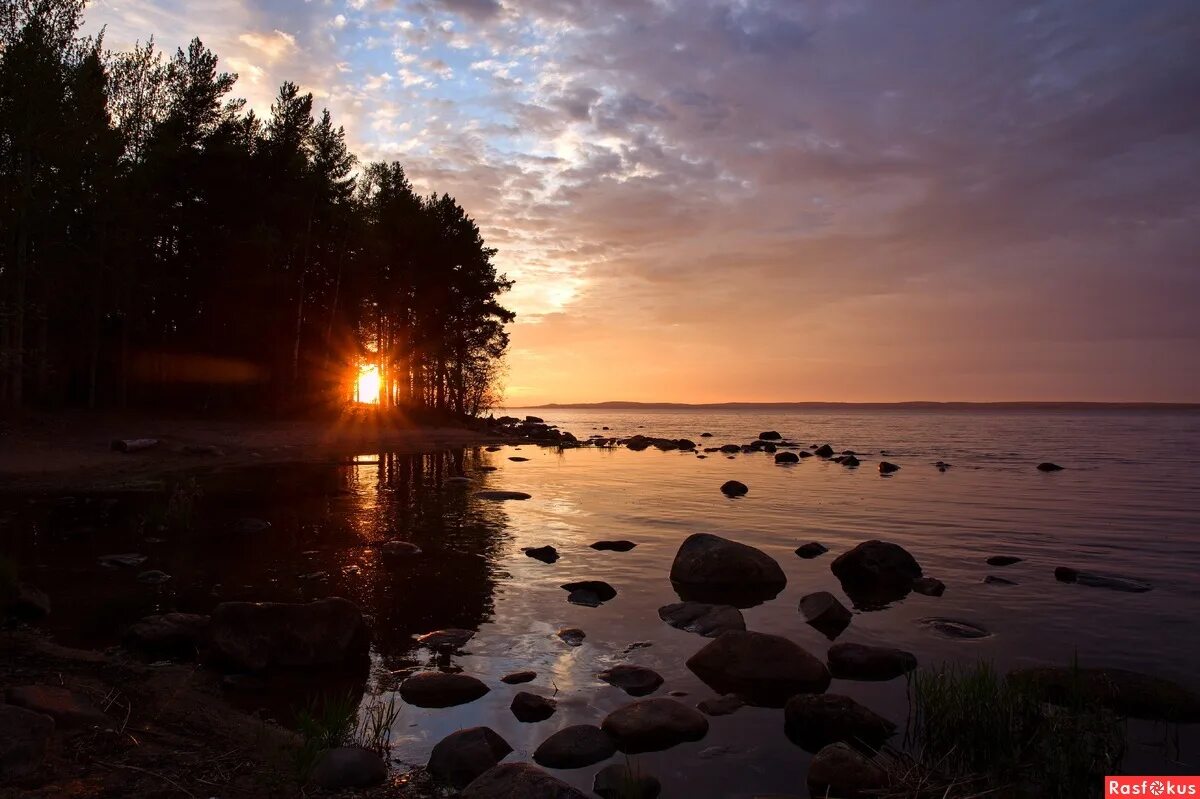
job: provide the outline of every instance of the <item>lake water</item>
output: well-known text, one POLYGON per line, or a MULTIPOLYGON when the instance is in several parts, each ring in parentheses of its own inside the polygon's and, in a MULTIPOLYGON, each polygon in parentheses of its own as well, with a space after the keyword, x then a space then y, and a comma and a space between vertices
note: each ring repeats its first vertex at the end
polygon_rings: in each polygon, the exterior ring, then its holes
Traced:
MULTIPOLYGON (((800 617, 797 601, 811 591, 829 590, 850 604, 828 567, 833 557, 866 539, 879 538, 902 544, 948 589, 940 599, 913 594, 881 611, 859 612, 838 641, 888 645, 913 651, 924 666, 987 659, 1002 667, 1070 662, 1137 669, 1200 687, 1200 414, 1182 412, 901 411, 773 412, 530 410, 584 439, 591 434, 686 437, 705 445, 748 442, 767 429, 806 445, 825 443, 860 453, 857 470, 814 458, 784 468, 762 453, 700 457, 690 453, 586 448, 561 451, 530 445, 406 456, 366 451, 350 463, 259 467, 203 482, 193 533, 164 534, 139 498, 86 496, 6 500, 0 519, 0 543, 56 601, 50 627, 69 643, 103 644, 115 641, 122 625, 147 613, 168 610, 205 611, 228 599, 293 600, 342 595, 362 605, 376 635, 370 691, 388 691, 413 668, 429 664, 478 676, 493 689, 474 703, 440 711, 404 707, 395 728, 394 757, 402 763, 423 764, 435 742, 456 729, 487 723, 525 759, 550 733, 569 724, 596 723, 630 698, 594 676, 616 662, 650 666, 666 678, 655 697, 682 690, 691 704, 714 694, 683 665, 708 639, 667 627, 656 608, 678 600, 667 575, 678 544, 692 532, 711 532, 759 547, 778 559, 789 581, 777 598, 744 611, 748 628, 788 636, 821 658, 831 643, 800 617), (1052 571, 1061 564, 1149 581, 1154 590, 1136 595, 1056 581, 1052 571), (174 576, 165 587, 142 586, 129 571, 99 568, 97 558, 114 551, 148 554, 145 566, 174 576), (415 645, 414 635, 450 626, 479 631, 461 654, 440 657, 415 645), (556 697, 559 712, 540 724, 519 724, 508 709, 518 689, 556 697), (609 581, 619 596, 596 609, 569 604, 560 584, 585 578, 609 581), (930 616, 967 620, 992 633, 978 640, 948 640, 918 622, 930 616), (391 538, 411 539, 427 554, 398 568, 384 568, 377 545, 391 538), (480 489, 520 490, 534 495, 525 502, 487 503, 471 496, 480 489), (562 558, 551 566, 522 555, 521 547, 554 544, 562 558), (268 520, 272 528, 252 536, 230 532, 242 516, 268 520), (625 554, 589 548, 600 539, 630 539, 639 545, 625 554), (823 542, 832 552, 813 560, 800 560, 793 549, 809 541, 823 542), (569 648, 553 634, 565 626, 586 630, 584 646, 569 648), (498 677, 523 668, 539 672, 528 686, 505 686, 498 677), (748 496, 727 500, 718 487, 733 478, 749 485, 748 496), (1025 558, 999 570, 983 562, 997 553, 1025 558), (875 468, 882 450, 901 471, 885 478, 875 468), (1042 474, 1034 466, 1049 459, 1067 468, 1042 474), (469 487, 445 480, 458 473, 473 478, 469 487), (1017 585, 985 584, 992 573, 1017 585)), ((631 760, 662 779, 665 796, 732 797, 804 792, 808 755, 784 737, 781 710, 746 708, 715 719, 705 740, 631 760)), ((1131 724, 1126 772, 1161 774, 1200 771, 1200 738, 1194 725, 1171 731, 1141 721, 1131 724)), ((835 680, 829 691, 848 694, 904 727, 907 705, 905 680, 871 683, 835 680)), ((599 766, 556 774, 585 789, 599 766)))

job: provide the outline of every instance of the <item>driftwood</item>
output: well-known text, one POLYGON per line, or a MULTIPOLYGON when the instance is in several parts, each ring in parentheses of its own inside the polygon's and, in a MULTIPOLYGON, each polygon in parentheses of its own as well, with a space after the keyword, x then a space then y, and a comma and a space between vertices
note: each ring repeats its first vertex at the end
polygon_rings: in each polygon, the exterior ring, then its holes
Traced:
POLYGON ((140 439, 118 439, 113 441, 111 445, 111 450, 122 452, 134 452, 151 448, 159 444, 159 439, 142 438, 140 439))

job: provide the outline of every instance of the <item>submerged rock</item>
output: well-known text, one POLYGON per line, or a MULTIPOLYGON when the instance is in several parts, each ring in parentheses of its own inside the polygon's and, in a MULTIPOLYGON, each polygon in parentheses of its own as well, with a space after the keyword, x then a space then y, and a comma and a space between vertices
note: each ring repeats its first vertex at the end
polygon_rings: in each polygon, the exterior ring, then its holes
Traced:
POLYGON ((896 725, 847 696, 832 694, 802 694, 791 698, 785 706, 785 732, 792 741, 807 751, 816 752, 829 744, 844 742, 857 746, 865 745, 875 750, 896 733, 896 725))
POLYGON ((1005 556, 992 556, 987 558, 986 562, 988 565, 1000 567, 1012 565, 1021 562, 1023 558, 1012 556, 1005 556))
POLYGON ((806 595, 800 600, 799 609, 808 624, 824 634, 828 639, 833 640, 845 630, 852 621, 853 615, 832 593, 822 591, 806 595))
POLYGON ((818 457, 825 458, 832 458, 835 453, 831 445, 825 444, 818 447, 814 450, 814 454, 818 457))
POLYGON ((590 545, 593 549, 600 551, 628 552, 638 545, 634 542, 623 540, 605 540, 603 541, 598 541, 590 545))
POLYGON ((531 499, 531 495, 523 492, 515 491, 488 490, 475 492, 473 496, 481 500, 498 501, 514 500, 518 501, 531 499))
POLYGON ((502 682, 508 684, 521 684, 529 682, 536 678, 536 672, 527 670, 510 673, 500 678, 502 682))
POLYGON ((548 545, 540 547, 526 547, 522 548, 522 552, 527 556, 545 563, 550 564, 556 562, 559 558, 559 554, 555 547, 548 545))
POLYGON ((735 694, 727 694, 722 696, 703 700, 697 704, 697 708, 705 715, 715 717, 729 715, 745 706, 745 702, 735 694))
POLYGON ((593 725, 581 724, 567 727, 556 732, 540 744, 533 754, 534 761, 545 767, 560 769, 573 769, 589 766, 611 757, 616 751, 616 746, 612 738, 600 728, 593 725))
POLYGON ((936 578, 928 577, 921 577, 914 580, 912 586, 912 590, 917 593, 928 596, 939 597, 945 593, 946 587, 944 583, 936 578))
POLYGON ((735 693, 751 704, 779 708, 789 698, 797 693, 822 692, 829 686, 830 674, 824 664, 793 641, 779 636, 749 631, 730 631, 723 634, 704 647, 687 661, 686 666, 718 693, 735 693))
POLYGON ((127 567, 134 567, 142 565, 149 557, 139 553, 124 553, 122 554, 113 554, 101 556, 99 560, 100 565, 108 568, 127 567))
POLYGON ((946 638, 959 639, 978 639, 990 637, 992 634, 983 628, 970 622, 942 617, 928 617, 917 620, 919 624, 946 638))
POLYGON ((681 598, 702 600, 723 594, 740 595, 746 600, 773 598, 787 583, 786 577, 778 563, 759 549, 710 534, 698 533, 690 536, 682 543, 672 563, 670 578, 682 595, 684 591, 697 595, 681 598))
POLYGON ((1122 592, 1139 593, 1150 591, 1152 587, 1149 583, 1131 578, 1115 575, 1077 570, 1069 567, 1059 567, 1055 569, 1055 578, 1061 582, 1076 583, 1088 586, 1105 588, 1122 592))
POLYGON ((810 542, 799 547, 794 551, 798 556, 805 559, 812 559, 828 552, 829 550, 827 547, 817 542, 810 542))
POLYGON ((416 637, 417 642, 427 648, 439 651, 453 651, 462 647, 474 637, 475 631, 463 629, 452 628, 430 632, 416 637))
POLYGON ((652 775, 641 773, 640 769, 635 768, 631 769, 629 765, 621 763, 607 765, 596 773, 593 783, 592 791, 603 799, 656 799, 661 791, 661 782, 652 775))
POLYGON ((831 570, 838 578, 843 588, 858 607, 873 607, 902 598, 912 589, 914 580, 922 576, 922 570, 916 559, 902 547, 893 543, 876 540, 871 540, 858 545, 851 550, 837 557, 831 564, 831 570))
POLYGON ((411 542, 396 540, 390 540, 381 545, 380 550, 384 557, 395 559, 413 557, 423 554, 421 548, 411 542))
POLYGON ((568 601, 574 604, 595 607, 616 597, 617 592, 611 585, 603 581, 579 581, 561 585, 561 587, 569 592, 568 601))
POLYGON ((1017 584, 1016 582, 1008 579, 992 575, 988 575, 984 578, 983 583, 987 584, 1011 586, 1017 584))
POLYGON ((841 799, 859 799, 863 797, 877 795, 878 791, 887 787, 889 782, 887 772, 878 764, 844 742, 838 742, 824 747, 817 752, 809 767, 807 781, 812 796, 835 796, 841 799))
POLYGON ((559 638, 572 647, 576 647, 580 646, 586 637, 585 632, 578 628, 564 628, 559 630, 556 634, 559 638))
POLYGON ((862 463, 860 461, 854 454, 842 456, 841 465, 852 468, 857 467, 862 463))
POLYGON ((517 462, 517 463, 529 461, 529 458, 521 456, 511 456, 507 459, 512 462, 517 462))
POLYGON ((634 702, 611 712, 603 721, 602 728, 615 742, 620 751, 629 754, 659 751, 670 748, 681 743, 701 740, 708 733, 709 723, 704 714, 673 699, 657 698, 634 702))
POLYGON ((884 681, 893 679, 914 670, 917 666, 917 659, 912 653, 898 649, 850 643, 832 645, 827 654, 830 672, 835 678, 871 681, 884 681))
POLYGON ((745 622, 742 613, 734 606, 694 602, 681 602, 667 605, 659 608, 658 612, 661 619, 667 622, 670 626, 707 637, 713 638, 728 630, 745 630, 745 622))
POLYGON ((1063 470, 1063 467, 1051 462, 1044 462, 1037 465, 1037 470, 1044 472, 1054 472, 1063 470))
POLYGON ((428 772, 439 780, 460 789, 468 785, 486 771, 496 765, 513 750, 504 739, 489 727, 479 726, 456 731, 447 736, 434 746, 427 767, 428 772))
POLYGON ((172 580, 172 576, 159 570, 148 570, 138 574, 136 578, 138 582, 149 585, 162 585, 172 580))
POLYGON ((463 790, 460 799, 548 799, 588 799, 587 795, 566 783, 527 763, 506 763, 495 766, 481 775, 463 790))
POLYGON ((524 723, 534 723, 542 721, 552 716, 556 709, 557 701, 527 692, 522 691, 515 695, 510 706, 510 710, 518 720, 524 723))
POLYGON ((217 606, 210 617, 209 636, 210 651, 216 661, 243 671, 260 671, 270 667, 303 668, 344 664, 366 658, 370 636, 361 612, 356 605, 342 598, 328 598, 319 601, 298 604, 276 603, 225 602, 217 606))
POLYGON ((38 771, 46 757, 55 728, 54 720, 45 714, 12 705, 0 704, 0 780, 4 781, 21 779, 38 771))
POLYGON ((1079 703, 1103 706, 1123 716, 1142 719, 1189 723, 1200 723, 1200 694, 1169 680, 1123 669, 1064 667, 1036 667, 1016 670, 1010 673, 1008 679, 1033 691, 1044 701, 1054 704, 1071 706, 1079 703))
POLYGON ((878 466, 879 473, 884 475, 896 473, 901 468, 897 465, 886 461, 881 461, 878 466))
POLYGON ((664 680, 656 671, 645 667, 633 665, 617 665, 596 675, 599 679, 609 684, 620 688, 630 695, 638 697, 650 694, 663 684, 664 680))
POLYGON ((476 678, 465 674, 436 672, 419 672, 407 678, 399 687, 399 692, 404 701, 415 706, 425 708, 442 708, 460 705, 475 701, 489 692, 488 687, 476 678))
POLYGON ((387 765, 378 754, 360 747, 337 747, 326 751, 321 754, 312 771, 311 780, 320 787, 332 791, 357 788, 366 788, 380 784, 387 779, 388 771, 387 765))
POLYGON ((731 498, 743 496, 748 493, 748 487, 743 483, 734 480, 730 480, 723 484, 720 489, 722 493, 731 498))

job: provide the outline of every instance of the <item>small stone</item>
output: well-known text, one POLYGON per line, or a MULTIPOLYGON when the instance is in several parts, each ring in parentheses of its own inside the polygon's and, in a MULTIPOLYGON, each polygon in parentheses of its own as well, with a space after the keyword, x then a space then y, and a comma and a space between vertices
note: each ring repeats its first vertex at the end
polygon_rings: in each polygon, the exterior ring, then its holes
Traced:
POLYGON ((566 643, 573 647, 577 647, 582 644, 586 636, 585 632, 578 628, 562 628, 555 634, 566 643))
POLYGON ((441 708, 455 706, 472 702, 489 692, 488 687, 476 678, 463 674, 435 672, 420 672, 407 678, 400 686, 399 691, 403 699, 410 704, 425 708, 441 708))
POLYGON ((536 672, 532 671, 518 671, 501 677, 501 681, 507 684, 520 684, 530 682, 536 678, 536 672))
POLYGON ((1022 561, 1022 558, 1013 556, 1002 556, 992 556, 986 559, 986 564, 993 566, 1000 567, 1012 565, 1022 561))
POLYGON ((912 584, 912 589, 917 593, 928 596, 939 597, 944 594, 946 587, 942 581, 929 577, 922 577, 914 580, 912 584))
POLYGON ((728 694, 723 696, 703 700, 697 704, 697 708, 706 715, 715 717, 729 715, 745 706, 745 702, 735 694, 728 694))
POLYGON ((798 463, 800 459, 798 455, 793 452, 786 451, 775 454, 774 461, 777 464, 793 464, 798 463))
POLYGON ((826 458, 831 458, 835 454, 833 449, 828 443, 819 447, 815 448, 814 453, 817 457, 826 458))
POLYGON ((557 701, 527 692, 519 692, 514 697, 510 706, 511 711, 518 720, 524 723, 533 723, 543 721, 553 715, 556 709, 557 701))
POLYGON ((649 668, 633 665, 617 665, 597 675, 600 680, 620 688, 630 695, 635 697, 648 695, 662 685, 664 680, 658 673, 649 668))
POLYGON ((886 461, 881 461, 878 466, 879 473, 885 475, 897 472, 901 468, 897 465, 886 461))
POLYGON ((533 760, 544 767, 560 769, 571 769, 589 766, 611 757, 616 751, 616 745, 612 739, 605 731, 593 725, 582 724, 567 727, 553 734, 539 745, 533 754, 533 760))
POLYGON ((980 639, 990 637, 991 633, 979 626, 966 621, 940 617, 928 617, 917 620, 919 624, 932 630, 940 636, 955 639, 980 639))
POLYGON ((337 747, 326 751, 322 754, 313 769, 311 778, 314 783, 327 790, 339 790, 370 787, 382 783, 387 779, 388 771, 387 765, 378 754, 359 747, 337 747))
POLYGON ((543 562, 549 564, 556 562, 559 558, 559 554, 555 547, 548 545, 540 547, 524 547, 522 550, 525 555, 529 557, 543 562))
POLYGON ((722 493, 731 498, 743 496, 748 493, 748 487, 743 483, 734 480, 730 480, 723 484, 720 489, 722 493))
POLYGON ((623 540, 616 540, 614 541, 598 541, 592 544, 591 548, 602 551, 628 552, 637 546, 634 542, 623 540))
POLYGON ((531 499, 531 495, 527 493, 516 491, 512 491, 490 490, 491 491, 478 491, 473 494, 477 499, 493 501, 499 501, 514 500, 518 501, 531 499))
POLYGON ((564 584, 560 587, 569 592, 568 601, 577 604, 595 607, 616 597, 618 591, 605 581, 580 581, 564 584))
POLYGON ((1056 472, 1065 469, 1063 467, 1051 462, 1044 462, 1037 465, 1037 470, 1044 472, 1056 472))
POLYGON ((805 559, 812 559, 828 552, 829 550, 827 547, 817 542, 810 542, 799 547, 794 551, 798 556, 805 559))
POLYGON ((745 622, 742 613, 734 606, 694 602, 683 602, 662 606, 658 611, 660 618, 675 628, 698 634, 705 637, 714 638, 729 630, 745 630, 745 622))
POLYGON ((983 583, 987 584, 1008 586, 1017 585, 1016 582, 1008 579, 992 575, 988 575, 984 578, 983 583))

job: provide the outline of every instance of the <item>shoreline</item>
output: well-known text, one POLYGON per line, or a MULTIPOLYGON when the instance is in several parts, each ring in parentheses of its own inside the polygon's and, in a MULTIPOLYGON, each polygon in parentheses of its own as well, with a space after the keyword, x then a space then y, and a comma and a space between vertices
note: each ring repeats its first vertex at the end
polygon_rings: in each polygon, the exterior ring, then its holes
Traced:
POLYGON ((18 421, 0 421, 0 492, 71 490, 132 490, 161 488, 161 481, 177 475, 210 473, 250 465, 314 462, 376 452, 421 453, 440 449, 489 445, 507 442, 511 437, 477 428, 407 424, 378 416, 345 417, 328 420, 209 419, 166 415, 65 413, 31 415, 18 421), (159 444, 139 452, 121 452, 111 449, 115 439, 155 438, 159 444))

